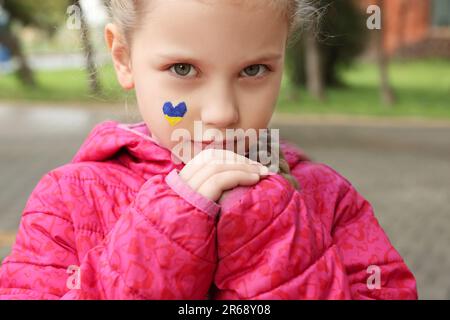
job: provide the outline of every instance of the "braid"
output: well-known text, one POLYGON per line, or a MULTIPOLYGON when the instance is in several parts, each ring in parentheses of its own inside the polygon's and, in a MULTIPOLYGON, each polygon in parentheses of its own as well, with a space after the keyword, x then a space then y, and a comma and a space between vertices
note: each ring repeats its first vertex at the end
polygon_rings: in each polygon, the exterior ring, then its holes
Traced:
POLYGON ((280 147, 279 149, 279 174, 281 175, 292 184, 295 189, 299 190, 299 185, 297 180, 291 173, 289 165, 284 156, 284 154, 281 149, 280 147))
MULTIPOLYGON (((279 153, 279 158, 278 156, 279 165, 277 169, 277 173, 284 177, 295 189, 299 190, 300 188, 297 180, 291 173, 289 164, 286 159, 278 141, 278 145, 276 146, 275 151, 278 147, 279 153)), ((267 148, 266 148, 268 155, 267 155, 271 161, 272 159, 270 152, 272 151, 272 143, 271 138, 270 129, 268 129, 269 133, 266 140, 267 142, 267 148)), ((261 153, 257 152, 257 161, 262 162, 260 158, 260 154, 261 153)), ((266 166, 270 168, 272 164, 270 161, 266 166)))

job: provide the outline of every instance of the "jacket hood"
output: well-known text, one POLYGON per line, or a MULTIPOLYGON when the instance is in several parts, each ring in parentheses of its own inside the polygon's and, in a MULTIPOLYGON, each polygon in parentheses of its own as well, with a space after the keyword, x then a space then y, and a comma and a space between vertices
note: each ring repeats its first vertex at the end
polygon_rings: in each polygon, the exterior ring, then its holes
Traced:
MULTIPOLYGON (((71 163, 76 163, 89 161, 102 162, 111 162, 123 165, 147 179, 156 174, 167 174, 174 169, 180 170, 184 167, 183 163, 174 163, 171 151, 160 145, 151 136, 150 130, 144 122, 133 124, 124 124, 114 121, 106 121, 95 126, 72 160, 71 163)), ((302 150, 296 146, 284 140, 280 139, 280 146, 291 169, 299 162, 305 160, 309 160, 302 150)))

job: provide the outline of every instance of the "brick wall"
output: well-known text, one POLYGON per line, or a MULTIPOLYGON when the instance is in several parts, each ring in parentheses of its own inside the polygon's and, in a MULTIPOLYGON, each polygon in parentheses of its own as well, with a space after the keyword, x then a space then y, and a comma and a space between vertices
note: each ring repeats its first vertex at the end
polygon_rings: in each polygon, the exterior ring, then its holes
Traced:
POLYGON ((356 0, 365 12, 369 5, 383 3, 382 12, 383 17, 384 43, 385 50, 390 54, 394 53, 399 49, 419 42, 426 39, 429 35, 431 20, 430 22, 431 12, 431 0, 386 0, 382 1, 374 0, 356 0))

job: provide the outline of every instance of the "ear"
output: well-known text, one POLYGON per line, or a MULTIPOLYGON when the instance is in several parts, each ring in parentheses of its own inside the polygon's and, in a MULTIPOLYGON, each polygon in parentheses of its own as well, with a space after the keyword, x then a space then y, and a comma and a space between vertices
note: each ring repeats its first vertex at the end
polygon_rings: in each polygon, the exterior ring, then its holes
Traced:
POLYGON ((126 42, 121 33, 116 25, 112 23, 108 23, 105 28, 105 40, 108 47, 111 53, 114 67, 116 72, 117 78, 122 88, 126 90, 130 90, 134 88, 134 82, 131 64, 131 59, 129 47, 126 42))

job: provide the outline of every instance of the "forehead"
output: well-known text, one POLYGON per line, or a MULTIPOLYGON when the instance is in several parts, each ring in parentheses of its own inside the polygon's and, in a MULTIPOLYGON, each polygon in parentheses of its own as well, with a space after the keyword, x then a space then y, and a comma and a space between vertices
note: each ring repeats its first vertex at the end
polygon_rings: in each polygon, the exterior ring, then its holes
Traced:
POLYGON ((247 8, 252 9, 264 7, 269 7, 273 9, 278 9, 278 11, 286 11, 290 0, 194 0, 206 4, 215 4, 220 3, 228 5, 232 5, 237 6, 241 8, 247 8))
POLYGON ((244 59, 246 53, 258 51, 279 52, 284 49, 288 30, 288 23, 285 16, 267 0, 153 0, 142 20, 137 36, 146 43, 147 50, 183 50, 190 51, 207 56, 236 58, 240 56, 244 59))

